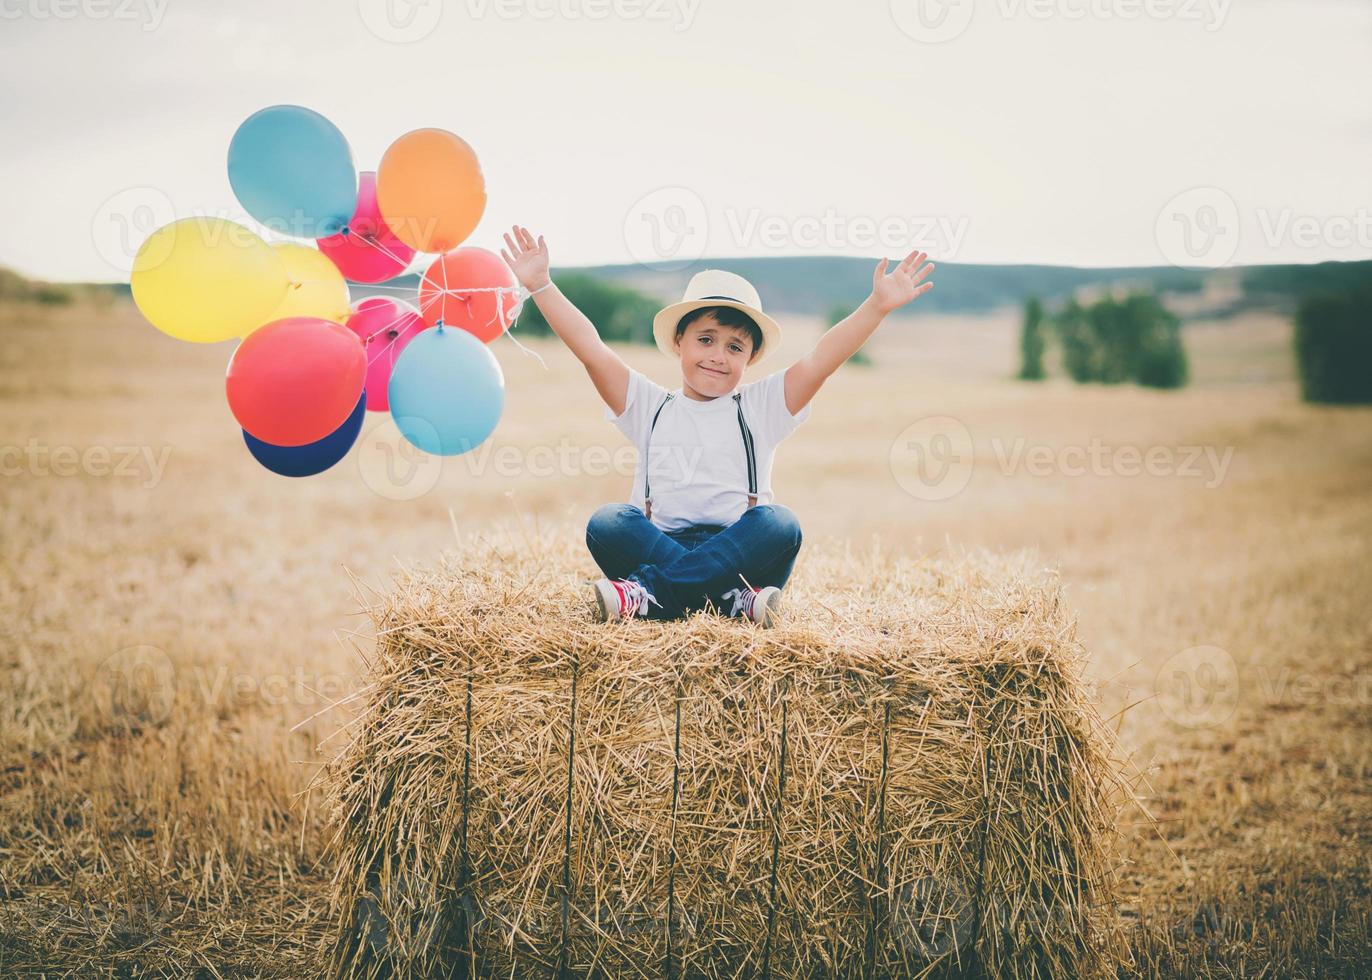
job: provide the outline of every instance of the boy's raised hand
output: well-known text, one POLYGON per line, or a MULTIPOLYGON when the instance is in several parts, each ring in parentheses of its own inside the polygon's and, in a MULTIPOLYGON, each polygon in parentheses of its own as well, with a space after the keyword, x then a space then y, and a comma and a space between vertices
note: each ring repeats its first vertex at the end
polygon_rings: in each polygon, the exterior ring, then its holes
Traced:
POLYGON ((535 242, 528 230, 516 225, 503 236, 509 250, 501 249, 501 256, 514 273, 522 286, 528 290, 540 288, 548 282, 550 265, 548 250, 542 235, 535 242))
POLYGON ((933 282, 922 282, 935 267, 933 263, 922 264, 927 257, 927 253, 916 250, 908 254, 891 273, 886 274, 888 260, 883 258, 874 270, 872 298, 883 314, 890 312, 922 295, 933 287, 933 282))

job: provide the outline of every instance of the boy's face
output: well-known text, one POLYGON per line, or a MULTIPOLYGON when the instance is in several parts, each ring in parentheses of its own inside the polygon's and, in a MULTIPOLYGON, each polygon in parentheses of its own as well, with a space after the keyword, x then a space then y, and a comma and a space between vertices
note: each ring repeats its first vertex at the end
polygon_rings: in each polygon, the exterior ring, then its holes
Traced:
POLYGON ((681 356, 681 366, 684 382, 702 395, 712 398, 729 394, 741 381, 743 373, 753 354, 752 342, 748 331, 740 328, 722 326, 711 316, 704 316, 688 325, 676 342, 676 346, 681 356))

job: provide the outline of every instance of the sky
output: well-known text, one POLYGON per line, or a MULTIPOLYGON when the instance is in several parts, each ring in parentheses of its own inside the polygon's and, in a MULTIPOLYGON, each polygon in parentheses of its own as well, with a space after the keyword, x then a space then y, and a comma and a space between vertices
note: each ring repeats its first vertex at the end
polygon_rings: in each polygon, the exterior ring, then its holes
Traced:
POLYGON ((502 232, 517 222, 546 237, 554 266, 778 255, 896 256, 918 247, 947 262, 1198 266, 1372 258, 1372 2, 1361 0, 901 0, 842 3, 789 0, 379 0, 194 2, 190 0, 0 0, 0 265, 49 280, 124 280, 138 246, 155 227, 186 215, 216 214, 253 224, 234 199, 224 164, 234 129, 258 108, 301 103, 328 116, 348 138, 359 170, 373 170, 392 139, 430 125, 454 131, 475 148, 487 182, 488 208, 468 243, 498 250, 502 232))

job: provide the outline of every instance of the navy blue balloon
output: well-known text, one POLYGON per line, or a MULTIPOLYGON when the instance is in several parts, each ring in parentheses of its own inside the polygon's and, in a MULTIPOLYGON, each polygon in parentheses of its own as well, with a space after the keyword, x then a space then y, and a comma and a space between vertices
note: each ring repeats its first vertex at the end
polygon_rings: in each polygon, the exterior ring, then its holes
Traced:
POLYGON ((366 413, 366 394, 364 390, 356 406, 344 423, 331 433, 320 440, 300 446, 284 447, 263 442, 244 430, 243 436, 248 449, 259 463, 272 472, 289 477, 302 477, 315 475, 328 469, 345 457, 357 439, 366 413))
POLYGON ((357 201, 358 177, 349 146, 341 132, 325 116, 297 105, 276 105, 256 112, 241 124, 231 140, 228 158, 228 176, 236 197, 251 216, 275 231, 298 238, 317 239, 339 234, 351 219, 357 201))

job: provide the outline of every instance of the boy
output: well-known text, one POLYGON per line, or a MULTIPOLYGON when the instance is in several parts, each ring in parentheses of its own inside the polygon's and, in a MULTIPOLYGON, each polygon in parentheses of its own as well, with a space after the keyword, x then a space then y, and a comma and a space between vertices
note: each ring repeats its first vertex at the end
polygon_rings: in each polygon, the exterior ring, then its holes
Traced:
POLYGON ((547 246, 521 226, 513 226, 501 254, 553 330, 582 363, 606 405, 606 415, 639 449, 631 503, 606 504, 593 514, 587 527, 587 545, 605 577, 593 583, 599 619, 673 619, 709 605, 767 627, 778 623, 781 588, 790 576, 801 541, 800 525, 791 509, 772 502, 771 469, 776 446, 810 415, 810 401, 828 377, 864 344, 888 313, 931 289, 926 253, 913 251, 889 274, 885 258, 874 269, 872 293, 855 312, 826 332, 810 352, 786 369, 741 386, 742 371, 776 349, 782 331, 763 311, 756 290, 741 276, 710 269, 693 276, 681 302, 665 307, 653 320, 658 349, 679 362, 683 385, 671 393, 631 368, 601 340, 594 326, 552 283, 547 246))

